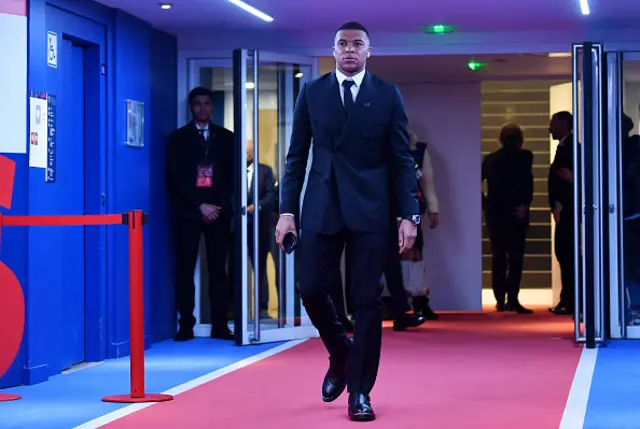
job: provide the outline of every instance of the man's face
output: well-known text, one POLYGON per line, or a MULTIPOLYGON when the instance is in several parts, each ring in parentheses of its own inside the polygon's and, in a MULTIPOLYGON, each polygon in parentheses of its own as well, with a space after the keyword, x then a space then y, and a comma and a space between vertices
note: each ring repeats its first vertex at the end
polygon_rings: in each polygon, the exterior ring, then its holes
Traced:
POLYGON ((253 142, 251 141, 247 141, 246 147, 246 151, 247 165, 251 165, 253 162, 254 157, 253 156, 253 142))
POLYGON ((194 97, 191 103, 191 111, 194 118, 196 122, 202 123, 209 122, 212 114, 212 105, 210 97, 202 95, 194 97))
POLYGON ((568 129, 565 123, 554 116, 551 120, 549 126, 549 132, 554 140, 559 140, 568 135, 569 133, 568 129))
POLYGON ((333 50, 335 59, 338 67, 341 71, 350 74, 356 74, 364 69, 367 58, 371 51, 370 43, 366 33, 360 30, 340 30, 336 35, 334 42, 334 46, 333 50))

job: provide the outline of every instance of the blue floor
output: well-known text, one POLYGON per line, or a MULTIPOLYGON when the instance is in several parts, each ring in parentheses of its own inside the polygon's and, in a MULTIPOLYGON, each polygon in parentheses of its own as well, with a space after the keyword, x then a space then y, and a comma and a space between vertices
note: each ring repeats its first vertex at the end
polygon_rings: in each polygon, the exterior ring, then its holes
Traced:
MULTIPOLYGON (((0 429, 69 429, 125 406, 116 404, 102 402, 101 398, 106 395, 128 393, 129 385, 129 359, 127 357, 108 361, 64 375, 54 376, 47 382, 32 386, 7 389, 6 393, 20 394, 24 399, 14 402, 0 403, 0 429)), ((230 342, 207 339, 197 339, 186 343, 177 343, 170 341, 156 344, 146 352, 146 391, 152 393, 160 393, 191 380, 267 350, 282 343, 263 345, 239 347, 230 342)))
POLYGON ((626 341, 610 341, 607 348, 602 348, 598 352, 585 419, 584 429, 640 429, 640 341, 628 340, 626 341))

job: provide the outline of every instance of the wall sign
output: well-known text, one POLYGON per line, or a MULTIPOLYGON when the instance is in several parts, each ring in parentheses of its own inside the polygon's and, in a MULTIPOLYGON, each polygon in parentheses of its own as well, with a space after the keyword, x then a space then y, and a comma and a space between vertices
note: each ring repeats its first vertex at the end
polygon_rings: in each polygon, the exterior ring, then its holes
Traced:
POLYGON ((56 95, 34 91, 30 91, 30 113, 29 130, 30 134, 29 155, 29 166, 32 167, 45 169, 45 182, 53 183, 56 179, 56 95))
POLYGON ((57 52, 57 33, 49 31, 47 33, 47 62, 48 66, 53 68, 57 68, 58 61, 57 52))
POLYGON ((140 148, 144 147, 144 103, 132 100, 125 100, 127 114, 126 118, 127 128, 127 133, 125 142, 126 146, 140 148))

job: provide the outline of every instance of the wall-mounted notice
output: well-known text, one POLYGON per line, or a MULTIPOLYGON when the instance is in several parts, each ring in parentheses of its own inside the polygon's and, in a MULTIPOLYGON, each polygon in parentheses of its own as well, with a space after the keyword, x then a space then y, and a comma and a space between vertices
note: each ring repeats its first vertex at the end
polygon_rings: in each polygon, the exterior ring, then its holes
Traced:
POLYGON ((48 115, 48 103, 45 95, 32 92, 30 96, 29 145, 29 166, 37 168, 47 168, 47 151, 48 123, 47 119, 48 115))
POLYGON ((53 68, 57 68, 58 61, 57 52, 57 34, 54 32, 48 31, 47 36, 47 62, 48 66, 53 68))
POLYGON ((47 161, 45 182, 52 183, 56 181, 56 96, 51 94, 47 94, 47 104, 48 108, 47 115, 47 126, 48 130, 47 141, 47 161))
POLYGON ((132 100, 126 100, 127 124, 127 132, 125 144, 130 147, 135 147, 140 148, 144 146, 144 103, 132 100))

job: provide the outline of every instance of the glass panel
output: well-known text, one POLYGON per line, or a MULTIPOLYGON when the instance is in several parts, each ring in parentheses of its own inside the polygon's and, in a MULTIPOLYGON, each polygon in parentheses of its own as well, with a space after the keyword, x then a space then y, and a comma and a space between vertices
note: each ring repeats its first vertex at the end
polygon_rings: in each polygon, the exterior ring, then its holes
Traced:
POLYGON ((640 257, 640 138, 639 134, 640 118, 640 59, 638 55, 625 54, 623 58, 621 83, 622 89, 621 154, 621 180, 622 218, 621 237, 623 254, 622 275, 624 286, 624 292, 621 297, 624 301, 624 307, 623 321, 626 326, 640 326, 640 265, 637 261, 640 257))
MULTIPOLYGON (((244 126, 244 135, 238 136, 242 148, 238 158, 241 185, 246 187, 237 191, 240 199, 236 205, 242 215, 236 218, 240 227, 235 229, 234 238, 237 248, 235 255, 242 254, 241 275, 245 278, 233 280, 237 291, 242 291, 242 307, 243 314, 236 317, 236 323, 243 322, 242 343, 275 341, 303 337, 302 331, 291 332, 286 329, 312 326, 302 308, 294 280, 293 255, 285 256, 275 244, 275 228, 279 215, 278 184, 284 172, 285 157, 292 126, 294 104, 302 85, 313 77, 312 65, 276 61, 267 55, 261 62, 259 52, 246 50, 235 52, 234 57, 238 68, 235 75, 235 85, 243 85, 245 108, 235 112, 235 126, 244 126), (258 61, 258 71, 254 70, 254 55, 258 61), (242 82, 241 69, 246 71, 246 79, 242 82)), ((237 90, 232 103, 239 102, 243 94, 237 90)))

